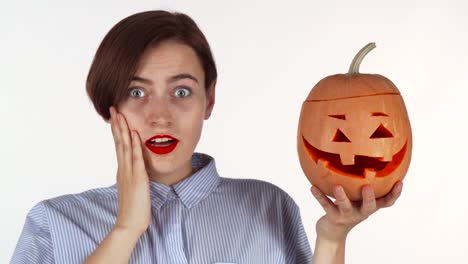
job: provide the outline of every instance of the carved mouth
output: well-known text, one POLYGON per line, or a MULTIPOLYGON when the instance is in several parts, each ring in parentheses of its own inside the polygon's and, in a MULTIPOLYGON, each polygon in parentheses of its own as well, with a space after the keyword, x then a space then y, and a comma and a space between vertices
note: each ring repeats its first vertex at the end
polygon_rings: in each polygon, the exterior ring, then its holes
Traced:
POLYGON ((354 164, 352 165, 342 165, 339 154, 331 153, 319 150, 313 146, 302 136, 303 142, 309 154, 309 155, 316 164, 321 165, 331 170, 343 175, 353 177, 365 178, 370 174, 375 174, 375 177, 383 177, 388 175, 394 171, 401 163, 406 152, 407 143, 393 156, 391 161, 382 161, 382 157, 372 157, 359 155, 355 155, 354 164))

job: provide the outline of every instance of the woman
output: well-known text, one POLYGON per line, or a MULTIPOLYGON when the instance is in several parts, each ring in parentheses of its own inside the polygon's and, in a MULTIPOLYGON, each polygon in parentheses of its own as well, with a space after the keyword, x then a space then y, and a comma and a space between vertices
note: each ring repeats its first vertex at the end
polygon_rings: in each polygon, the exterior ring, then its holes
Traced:
MULTIPOLYGON (((83 193, 63 196, 40 202, 30 211, 11 263, 257 263, 311 263, 312 253, 304 231, 298 207, 288 194, 272 184, 256 180, 222 178, 218 175, 213 158, 208 155, 194 152, 202 131, 203 121, 209 118, 215 102, 215 91, 217 72, 208 42, 193 20, 183 14, 160 11, 149 11, 135 14, 124 19, 114 26, 103 40, 96 54, 88 76, 87 92, 97 111, 111 125, 118 161, 117 184, 110 187, 90 190, 83 193)), ((314 263, 344 263, 345 237, 353 227, 378 209, 393 204, 401 192, 402 183, 397 183, 390 194, 376 200, 370 185, 363 188, 363 202, 359 205, 351 204, 340 185, 335 188, 336 201, 332 202, 315 187, 310 189, 327 213, 317 222, 317 238, 313 257, 314 263)))

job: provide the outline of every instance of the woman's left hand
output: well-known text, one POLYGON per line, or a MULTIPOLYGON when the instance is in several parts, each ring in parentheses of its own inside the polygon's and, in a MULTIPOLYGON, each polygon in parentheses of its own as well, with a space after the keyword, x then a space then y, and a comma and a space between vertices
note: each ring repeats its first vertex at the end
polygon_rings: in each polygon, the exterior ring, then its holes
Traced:
POLYGON ((317 238, 321 238, 333 242, 345 242, 347 235, 352 228, 367 218, 372 214, 381 208, 392 206, 400 195, 402 190, 402 182, 398 181, 394 185, 391 191, 385 196, 376 199, 374 193, 372 186, 366 184, 362 189, 363 202, 351 202, 346 195, 343 188, 338 185, 334 186, 334 196, 336 199, 334 202, 320 191, 317 187, 312 186, 311 191, 314 196, 325 210, 326 214, 319 219, 316 224, 317 238))

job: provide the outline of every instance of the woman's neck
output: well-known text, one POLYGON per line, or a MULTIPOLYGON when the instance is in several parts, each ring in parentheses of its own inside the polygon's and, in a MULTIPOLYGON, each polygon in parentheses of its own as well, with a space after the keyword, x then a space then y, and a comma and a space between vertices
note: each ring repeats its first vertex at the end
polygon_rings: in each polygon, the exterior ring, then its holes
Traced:
POLYGON ((148 172, 149 177, 151 181, 154 181, 162 183, 168 186, 170 186, 179 182, 189 177, 194 173, 196 172, 196 169, 191 166, 191 162, 187 165, 189 166, 184 166, 179 169, 178 171, 170 173, 171 174, 162 174, 155 172, 148 172))

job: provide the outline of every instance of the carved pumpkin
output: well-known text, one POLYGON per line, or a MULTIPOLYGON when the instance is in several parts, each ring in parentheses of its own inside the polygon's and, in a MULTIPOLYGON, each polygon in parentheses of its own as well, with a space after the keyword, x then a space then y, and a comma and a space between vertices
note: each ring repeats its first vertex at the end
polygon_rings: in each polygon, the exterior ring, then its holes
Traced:
POLYGON ((348 197, 353 201, 362 200, 361 190, 363 185, 368 184, 373 186, 376 197, 381 197, 388 193, 396 181, 404 178, 410 163, 412 147, 412 137, 410 124, 405 105, 398 89, 391 81, 382 75, 374 74, 359 74, 359 65, 366 54, 375 47, 375 43, 370 43, 360 50, 354 59, 347 74, 337 74, 326 77, 317 83, 310 92, 302 107, 299 121, 297 146, 301 166, 309 181, 327 195, 333 196, 333 185, 338 184, 342 185, 348 197))

